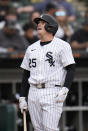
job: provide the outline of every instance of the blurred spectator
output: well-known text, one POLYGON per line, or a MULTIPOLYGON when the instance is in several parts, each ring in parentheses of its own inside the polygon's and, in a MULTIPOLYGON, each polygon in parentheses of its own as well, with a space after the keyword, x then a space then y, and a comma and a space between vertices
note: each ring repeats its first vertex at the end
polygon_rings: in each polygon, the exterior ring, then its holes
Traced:
POLYGON ((75 19, 75 13, 74 6, 70 3, 65 0, 54 0, 58 2, 59 6, 60 6, 64 7, 67 13, 69 22, 73 22, 75 19))
MULTIPOLYGON (((53 3, 57 3, 52 0, 43 0, 40 2, 38 2, 34 4, 32 5, 34 6, 30 5, 22 7, 19 7, 17 11, 19 12, 17 13, 29 12, 36 11, 41 13, 45 12, 46 8, 46 6, 49 6, 46 4, 53 3)), ((55 6, 54 4, 54 6, 53 9, 55 6)), ((52 5, 51 4, 51 6, 52 6, 52 5)))
POLYGON ((4 20, 5 18, 6 12, 9 8, 9 4, 11 0, 0 0, 0 22, 4 20))
POLYGON ((34 22, 33 20, 38 17, 40 17, 40 13, 37 11, 33 11, 31 14, 29 22, 33 22, 32 23, 34 27, 33 26, 34 30, 33 32, 35 36, 37 36, 37 26, 34 22))
POLYGON ((38 38, 39 37, 35 36, 35 29, 33 24, 32 23, 31 21, 29 24, 25 24, 23 28, 25 33, 25 37, 29 43, 29 45, 30 45, 38 40, 38 38))
POLYGON ((73 49, 87 49, 88 51, 88 19, 87 20, 86 18, 82 24, 83 27, 80 29, 79 29, 72 35, 71 40, 71 45, 73 49))
POLYGON ((55 2, 58 6, 62 6, 66 9, 67 13, 67 14, 69 17, 69 21, 72 22, 75 20, 75 12, 72 4, 64 0, 44 0, 41 2, 39 2, 35 4, 32 6, 28 5, 28 6, 18 8, 18 13, 28 12, 37 11, 41 13, 43 13, 44 12, 46 8, 48 3, 55 2))
POLYGON ((88 19, 88 8, 85 12, 84 18, 87 19, 88 19))
POLYGON ((4 49, 3 48, 10 52, 15 51, 23 50, 21 51, 23 51, 27 48, 28 44, 26 40, 23 36, 20 35, 15 23, 11 22, 12 21, 7 21, 4 26, 3 29, 0 30, 0 49, 4 49))
POLYGON ((74 21, 75 19, 75 13, 73 5, 65 0, 43 0, 43 2, 38 3, 34 5, 34 10, 42 12, 44 12, 45 9, 48 3, 55 2, 57 2, 55 3, 59 6, 63 6, 66 10, 69 17, 69 21, 74 21))
POLYGON ((69 42, 69 40, 74 31, 71 25, 69 24, 68 19, 67 13, 65 9, 61 7, 59 7, 55 14, 57 20, 59 25, 58 29, 55 35, 55 36, 60 38, 64 40, 69 42))
POLYGON ((34 19, 38 17, 40 17, 40 13, 37 11, 33 11, 31 14, 31 21, 33 22, 34 19))
POLYGON ((15 9, 13 8, 9 8, 6 13, 4 21, 0 23, 0 29, 2 29, 7 21, 8 22, 15 24, 16 28, 19 30, 21 35, 23 35, 23 31, 21 26, 18 22, 18 15, 15 9))
POLYGON ((51 2, 53 0, 42 0, 42 2, 38 2, 34 4, 32 5, 34 6, 30 5, 22 7, 19 7, 17 10, 18 13, 28 12, 37 11, 41 13, 43 13, 45 10, 47 3, 51 2))
POLYGON ((18 14, 19 14, 26 12, 30 12, 34 11, 34 7, 31 5, 27 5, 29 6, 19 7, 17 10, 18 14))
POLYGON ((55 16, 55 12, 57 11, 58 6, 55 2, 51 2, 47 4, 45 10, 45 12, 53 16, 55 16))
POLYGON ((43 13, 44 12, 46 7, 48 3, 52 2, 52 0, 42 0, 42 2, 37 2, 39 3, 34 4, 34 11, 39 11, 37 12, 43 13))

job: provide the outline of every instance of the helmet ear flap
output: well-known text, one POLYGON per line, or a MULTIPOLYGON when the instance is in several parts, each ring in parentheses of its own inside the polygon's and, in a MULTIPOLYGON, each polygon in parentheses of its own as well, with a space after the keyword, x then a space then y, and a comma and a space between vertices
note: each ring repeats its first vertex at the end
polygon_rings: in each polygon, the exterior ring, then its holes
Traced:
POLYGON ((53 33, 54 32, 52 26, 48 25, 50 24, 45 24, 45 30, 48 32, 53 33))
POLYGON ((48 32, 52 33, 54 36, 57 30, 57 28, 47 23, 46 25, 45 23, 45 30, 48 32))

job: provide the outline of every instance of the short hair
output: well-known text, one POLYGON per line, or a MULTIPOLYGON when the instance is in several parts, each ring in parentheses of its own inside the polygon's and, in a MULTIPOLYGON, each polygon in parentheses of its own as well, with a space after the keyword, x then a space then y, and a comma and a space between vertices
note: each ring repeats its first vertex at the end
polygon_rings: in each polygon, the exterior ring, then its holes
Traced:
POLYGON ((32 22, 28 23, 27 23, 23 26, 23 30, 26 31, 29 29, 34 29, 34 26, 32 22))

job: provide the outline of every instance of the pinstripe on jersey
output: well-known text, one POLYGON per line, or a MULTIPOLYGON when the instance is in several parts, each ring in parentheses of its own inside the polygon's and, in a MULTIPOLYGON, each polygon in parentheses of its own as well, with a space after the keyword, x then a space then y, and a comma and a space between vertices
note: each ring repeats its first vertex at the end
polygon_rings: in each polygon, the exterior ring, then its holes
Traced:
POLYGON ((70 45, 66 42, 58 38, 55 38, 55 36, 51 43, 43 46, 40 45, 40 41, 38 41, 32 45, 28 47, 28 48, 25 55, 22 63, 21 66, 24 69, 29 70, 31 75, 28 81, 29 81, 29 83, 37 84, 42 83, 49 83, 53 84, 55 83, 63 86, 63 85, 65 78, 66 74, 66 70, 62 67, 64 67, 71 64, 75 63, 74 58, 73 58, 71 49, 70 45))

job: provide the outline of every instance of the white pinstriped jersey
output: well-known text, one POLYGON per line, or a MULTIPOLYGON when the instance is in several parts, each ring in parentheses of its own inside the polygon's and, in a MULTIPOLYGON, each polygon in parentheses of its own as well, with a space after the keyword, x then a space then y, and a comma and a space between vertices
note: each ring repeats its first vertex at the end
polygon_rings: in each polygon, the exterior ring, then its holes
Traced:
POLYGON ((40 40, 36 42, 30 46, 28 48, 26 52, 23 60, 21 66, 24 69, 30 71, 30 78, 28 79, 29 83, 35 84, 46 83, 53 83, 58 84, 63 86, 65 79, 66 74, 66 70, 63 68, 71 64, 74 64, 75 62, 73 57, 71 48, 69 44, 69 43, 66 42, 58 38, 54 37, 54 38, 50 43, 43 46, 40 45, 40 40))

